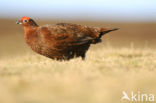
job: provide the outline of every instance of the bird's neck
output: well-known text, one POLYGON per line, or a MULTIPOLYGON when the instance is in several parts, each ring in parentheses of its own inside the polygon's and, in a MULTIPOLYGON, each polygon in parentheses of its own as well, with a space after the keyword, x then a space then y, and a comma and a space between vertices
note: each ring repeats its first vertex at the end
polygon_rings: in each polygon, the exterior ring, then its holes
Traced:
POLYGON ((34 41, 35 43, 38 37, 38 35, 37 31, 38 27, 28 26, 24 26, 24 31, 25 33, 24 37, 28 45, 33 45, 34 43, 34 41))
POLYGON ((24 32, 27 33, 34 31, 37 29, 37 26, 24 26, 24 32))
POLYGON ((24 39, 25 38, 26 43, 35 51, 39 53, 41 53, 41 49, 39 45, 40 41, 40 36, 38 32, 38 27, 29 27, 31 26, 27 27, 25 25, 24 29, 25 33, 24 39))

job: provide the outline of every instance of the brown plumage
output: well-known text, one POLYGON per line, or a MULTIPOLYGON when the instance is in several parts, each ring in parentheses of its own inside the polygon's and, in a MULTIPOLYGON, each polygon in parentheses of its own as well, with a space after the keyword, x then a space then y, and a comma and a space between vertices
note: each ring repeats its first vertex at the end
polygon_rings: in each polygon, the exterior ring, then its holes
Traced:
POLYGON ((20 21, 19 19, 17 22, 17 24, 21 24, 24 26, 25 36, 26 43, 36 52, 47 57, 58 60, 68 60, 75 57, 82 57, 82 59, 85 59, 85 55, 91 44, 95 44, 101 42, 101 37, 105 34, 112 31, 119 30, 116 28, 105 28, 91 27, 73 24, 63 23, 59 23, 55 25, 51 25, 39 26, 35 23, 35 21, 28 17, 22 17, 20 21))

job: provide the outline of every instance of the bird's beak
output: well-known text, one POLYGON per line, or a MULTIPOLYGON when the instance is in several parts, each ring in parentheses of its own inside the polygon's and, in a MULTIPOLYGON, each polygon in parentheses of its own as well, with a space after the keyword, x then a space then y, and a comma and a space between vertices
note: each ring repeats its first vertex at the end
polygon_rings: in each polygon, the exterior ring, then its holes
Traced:
POLYGON ((22 24, 21 20, 16 20, 16 24, 22 24))

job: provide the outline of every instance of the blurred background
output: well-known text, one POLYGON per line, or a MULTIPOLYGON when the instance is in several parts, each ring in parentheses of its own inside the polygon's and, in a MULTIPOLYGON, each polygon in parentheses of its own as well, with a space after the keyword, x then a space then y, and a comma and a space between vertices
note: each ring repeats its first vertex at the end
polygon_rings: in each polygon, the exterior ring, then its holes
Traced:
MULTIPOLYGON (((121 28, 118 31, 112 32, 108 34, 103 37, 103 43, 98 45, 117 47, 126 47, 149 48, 155 48, 156 40, 155 41, 156 35, 156 0, 1 0, 0 3, 0 43, 1 49, 0 51, 2 56, 6 51, 12 53, 18 49, 18 51, 23 51, 28 49, 24 41, 24 33, 23 28, 19 25, 15 25, 16 19, 22 18, 20 17, 26 16, 30 17, 36 21, 39 25, 59 23, 62 22, 69 23, 73 23, 91 26, 104 27, 121 28)), ((98 49, 98 46, 94 47, 98 49)))

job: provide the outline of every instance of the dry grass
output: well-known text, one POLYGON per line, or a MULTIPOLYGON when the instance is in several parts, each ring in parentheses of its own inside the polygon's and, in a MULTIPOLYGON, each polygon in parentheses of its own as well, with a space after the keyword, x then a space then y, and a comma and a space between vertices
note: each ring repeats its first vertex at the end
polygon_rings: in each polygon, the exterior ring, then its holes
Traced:
POLYGON ((36 54, 28 52, 24 55, 20 55, 12 58, 4 57, 0 59, 0 92, 1 90, 0 99, 0 103, 121 103, 122 92, 123 90, 128 92, 132 91, 139 91, 147 93, 156 93, 156 83, 155 79, 156 69, 156 54, 153 49, 146 49, 122 48, 114 49, 110 47, 105 47, 95 50, 91 50, 87 53, 87 57, 86 61, 82 61, 80 58, 69 61, 58 62, 36 54))

